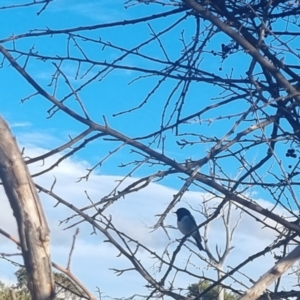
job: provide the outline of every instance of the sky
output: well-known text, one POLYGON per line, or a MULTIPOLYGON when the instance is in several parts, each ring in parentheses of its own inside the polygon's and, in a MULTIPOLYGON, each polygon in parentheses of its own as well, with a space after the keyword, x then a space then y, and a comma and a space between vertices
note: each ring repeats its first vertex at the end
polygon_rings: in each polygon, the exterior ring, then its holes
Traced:
MULTIPOLYGON (((158 81, 158 76, 147 77, 141 72, 120 68, 103 78, 99 78, 81 90, 80 95, 90 116, 103 125, 103 115, 113 128, 133 137, 143 136, 160 128, 165 100, 177 83, 167 79, 140 109, 127 114, 115 115, 121 112, 135 107, 145 100, 158 81)), ((62 144, 87 128, 59 112, 50 118, 47 112, 52 105, 39 96, 22 102, 35 91, 6 63, 0 72, 0 113, 8 122, 21 148, 25 149, 25 157, 38 156, 62 144)), ((139 4, 126 9, 120 0, 101 1, 91 0, 67 0, 55 0, 37 17, 40 6, 0 10, 0 40, 31 31, 36 32, 49 28, 53 30, 108 23, 137 18, 151 14, 159 13, 175 8, 168 6, 139 4)), ((89 204, 85 191, 93 201, 97 201, 112 191, 122 177, 131 170, 132 166, 119 167, 132 161, 131 149, 124 147, 91 173, 88 181, 78 179, 86 175, 88 170, 121 144, 117 142, 99 139, 64 161, 57 167, 40 177, 33 177, 36 183, 49 189, 56 177, 55 193, 81 208, 89 204)), ((166 248, 174 250, 181 236, 176 227, 176 217, 170 213, 166 220, 169 237, 160 229, 152 231, 154 224, 183 183, 177 176, 170 176, 162 181, 150 184, 144 189, 120 199, 107 210, 118 229, 144 244, 162 257, 166 248)), ((135 271, 118 277, 112 269, 130 267, 129 263, 99 234, 92 234, 93 230, 88 224, 79 224, 80 230, 72 260, 72 270, 95 295, 97 286, 105 296, 115 298, 128 297, 135 293, 147 294, 146 283, 135 271)), ((183 16, 179 14, 166 20, 160 20, 138 26, 121 27, 94 31, 78 32, 92 39, 106 43, 105 47, 93 41, 80 41, 90 59, 112 62, 123 52, 112 48, 109 43, 126 48, 133 48, 151 38, 154 30, 157 34, 183 16)), ((234 236, 234 247, 225 264, 226 271, 237 265, 254 253, 262 250, 274 240, 274 233, 244 213, 234 236)), ((53 261, 66 267, 75 227, 65 230, 73 221, 60 223, 75 213, 40 192, 41 200, 46 213, 52 234, 51 246, 53 261)), ((219 137, 229 130, 231 124, 222 120, 210 123, 210 119, 216 116, 240 113, 246 108, 242 105, 216 108, 203 114, 202 124, 184 124, 181 134, 186 130, 219 137)), ((26 51, 31 48, 45 55, 66 55, 67 40, 65 34, 21 39, 16 42, 17 48, 26 51)), ((196 110, 215 103, 213 99, 219 95, 221 89, 215 85, 213 91, 209 85, 198 83, 191 86, 181 115, 185 116, 196 110)), ((166 46, 171 61, 179 57, 183 47, 183 40, 189 40, 194 33, 194 22, 186 19, 161 38, 166 46)), ((53 92, 55 86, 50 84, 55 68, 51 62, 31 59, 26 64, 27 71, 49 92, 53 92)), ((245 65, 239 64, 232 70, 232 64, 244 54, 240 51, 221 64, 220 60, 207 55, 201 64, 204 69, 209 67, 210 72, 222 76, 231 72, 245 75, 245 65)), ((209 144, 180 148, 170 133, 166 154, 181 162, 187 157, 198 158, 203 156, 209 148, 209 144)), ((84 64, 80 67, 79 76, 75 76, 78 66, 66 58, 61 67, 76 89, 99 72, 102 67, 96 66, 86 73, 90 66, 84 64)), ((205 220, 200 212, 204 199, 212 198, 210 194, 195 185, 185 194, 179 206, 196 209, 193 213, 198 224, 205 220)), ((281 251, 277 250, 250 263, 241 270, 255 280, 274 265, 273 253, 279 255, 281 251)), ((0 193, 2 202, 0 227, 17 237, 15 221, 5 195, 1 189, 0 193)), ((223 249, 225 241, 224 227, 220 218, 212 222, 208 237, 211 250, 217 246, 223 249)), ((215 271, 193 253, 189 268, 193 274, 202 274, 216 278, 215 271)), ((133 54, 119 62, 120 66, 160 68, 161 64, 141 59, 133 54)), ((264 189, 256 190, 248 189, 247 194, 259 204, 269 209, 273 207, 269 194, 264 189)), ((0 280, 7 283, 15 281, 13 264, 0 259, 0 280)), ((159 43, 151 43, 138 50, 144 54, 159 59, 166 59, 159 43)), ((156 263, 146 251, 139 251, 139 257, 157 279, 161 277, 156 263)), ((56 162, 67 151, 46 160, 29 166, 31 174, 36 174, 56 162)), ((229 176, 233 178, 244 171, 239 169, 238 163, 228 159, 223 166, 229 176)), ((148 166, 139 169, 120 186, 119 190, 150 172, 148 166)), ((0 253, 19 252, 12 242, 0 236, 0 253)), ((196 282, 197 278, 179 273, 175 283, 185 288, 190 284, 196 282)), ((191 252, 185 247, 180 252, 175 263, 183 268, 191 252)), ((219 35, 210 42, 215 51, 220 51, 220 44, 229 42, 228 38, 219 35)), ((56 94, 60 100, 70 92, 60 79, 56 94)), ((172 116, 172 108, 177 100, 174 96, 167 108, 163 124, 172 116)), ((244 154, 256 161, 260 160, 260 151, 255 148, 244 154)), ((233 209, 231 217, 232 227, 240 218, 239 210, 233 209)), ((72 97, 65 102, 80 113, 78 103, 72 97)), ((281 285, 292 286, 294 278, 286 276, 281 285)), ((81 53, 76 47, 71 47, 71 54, 80 57, 81 53)), ((249 288, 252 284, 240 273, 240 278, 249 288)), ((221 200, 215 199, 207 203, 214 208, 221 200)), ((5 42, 4 46, 12 50, 15 45, 11 42, 5 42)), ((286 213, 278 206, 275 211, 280 215, 286 213)), ((20 57, 18 61, 21 65, 26 62, 25 57, 20 57)), ((246 66, 250 59, 243 55, 243 61, 246 66)), ((12 1, 2 1, 0 5, 10 5, 12 1)), ((238 283, 234 283, 236 289, 245 289, 238 283)), ((153 166, 151 170, 158 170, 161 166, 153 166)), ((194 244, 188 242, 189 246, 195 250, 194 244)), ((18 4, 27 2, 14 0, 18 4)), ((237 130, 243 130, 243 123, 237 130)), ((209 165, 203 171, 208 171, 209 165)))

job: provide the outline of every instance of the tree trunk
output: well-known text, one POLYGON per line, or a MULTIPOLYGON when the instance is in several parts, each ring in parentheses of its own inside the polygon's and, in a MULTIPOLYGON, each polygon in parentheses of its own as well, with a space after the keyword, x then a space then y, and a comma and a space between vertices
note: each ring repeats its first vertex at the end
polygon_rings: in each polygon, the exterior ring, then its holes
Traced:
POLYGON ((51 300, 55 299, 54 284, 51 267, 50 248, 50 233, 44 213, 37 193, 26 165, 22 157, 15 140, 11 133, 9 127, 0 115, 0 177, 17 222, 18 229, 24 262, 27 272, 28 282, 28 286, 33 300, 51 300))
MULTIPOLYGON (((224 300, 224 290, 222 286, 220 285, 218 285, 218 300, 224 300)), ((218 268, 217 271, 218 277, 218 281, 221 280, 223 274, 223 270, 218 268)), ((224 266, 220 266, 221 269, 224 266)))

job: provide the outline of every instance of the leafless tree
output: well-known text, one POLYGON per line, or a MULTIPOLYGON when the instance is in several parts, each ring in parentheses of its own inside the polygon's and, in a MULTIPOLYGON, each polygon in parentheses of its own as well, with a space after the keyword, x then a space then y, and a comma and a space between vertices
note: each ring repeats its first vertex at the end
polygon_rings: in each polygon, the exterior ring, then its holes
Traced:
MULTIPOLYGON (((274 259, 273 273, 279 263, 284 271, 299 258, 291 247, 298 244, 299 224, 298 220, 300 204, 297 195, 299 188, 300 87, 299 66, 299 1, 275 0, 254 0, 244 1, 222 0, 139 0, 113 1, 105 5, 95 1, 85 2, 82 7, 56 0, 28 1, 21 4, 16 1, 0 6, 0 12, 12 25, 0 36, 1 70, 6 94, 5 111, 14 112, 21 97, 23 116, 36 113, 37 123, 47 117, 50 128, 58 128, 66 135, 63 142, 34 157, 28 155, 25 148, 22 156, 28 167, 39 162, 40 170, 31 174, 41 197, 48 195, 58 207, 68 207, 71 214, 65 216, 64 223, 70 228, 90 224, 93 232, 99 233, 131 264, 131 268, 113 268, 117 274, 125 277, 133 270, 147 282, 148 294, 130 298, 162 298, 187 299, 185 288, 177 279, 182 275, 190 276, 191 280, 209 279, 213 284, 195 298, 200 299, 211 289, 217 286, 232 290, 244 299, 255 299, 264 292, 276 299, 294 297, 292 292, 277 284, 274 291, 266 290, 268 286, 250 275, 241 275, 244 267, 271 252, 282 257, 274 259), (203 228, 219 217, 228 203, 235 205, 238 216, 243 211, 252 222, 257 221, 262 231, 273 232, 273 241, 227 271, 217 281, 192 267, 211 256, 198 253, 182 239, 174 248, 174 240, 168 245, 170 229, 169 218, 174 207, 179 205, 189 191, 195 191, 210 195, 215 206, 198 228, 203 228), (162 201, 165 205, 152 225, 152 230, 162 230, 165 234, 167 248, 161 253, 131 236, 127 228, 117 226, 115 215, 109 211, 121 201, 126 201, 134 193, 141 193, 156 181, 162 184, 172 183, 178 192, 162 201), (92 199, 86 190, 86 204, 77 205, 59 193, 56 180, 47 186, 37 184, 38 180, 58 170, 66 160, 85 154, 90 165, 77 181, 89 180, 99 169, 121 177, 111 191, 99 199, 92 199), (84 12, 95 15, 87 26, 86 19, 92 15, 64 19, 66 10, 84 12), (140 258, 141 253, 147 253, 159 267, 154 272, 140 258), (180 263, 180 253, 189 249, 191 255, 183 268, 180 263), (247 276, 251 284, 246 287, 238 284, 240 276, 247 276), (21 14, 25 18, 24 30, 20 32, 20 23, 15 22, 21 14), (109 12, 104 9, 111 4, 109 12), (37 16, 31 16, 34 9, 37 16)), ((84 297, 90 299, 96 298, 68 268, 60 268, 85 291, 84 297)), ((11 236, 7 227, 0 232, 17 243, 18 239, 11 236)), ((274 275, 268 284, 279 278, 274 275)))
MULTIPOLYGON (((237 220, 235 224, 232 224, 231 216, 233 208, 232 204, 229 200, 227 207, 224 207, 223 211, 220 214, 224 228, 224 234, 223 238, 225 239, 225 245, 223 251, 219 248, 219 245, 216 245, 215 250, 216 254, 214 256, 213 252, 208 245, 209 235, 209 228, 210 224, 206 224, 205 227, 204 236, 206 251, 211 264, 216 269, 217 273, 217 278, 220 283, 222 281, 222 277, 224 273, 224 268, 225 262, 230 253, 233 249, 232 243, 236 229, 237 229, 242 217, 242 211, 240 216, 237 220)), ((224 300, 224 290, 221 285, 217 287, 219 291, 218 300, 224 300)), ((209 209, 204 203, 204 213, 207 219, 210 215, 209 209)))

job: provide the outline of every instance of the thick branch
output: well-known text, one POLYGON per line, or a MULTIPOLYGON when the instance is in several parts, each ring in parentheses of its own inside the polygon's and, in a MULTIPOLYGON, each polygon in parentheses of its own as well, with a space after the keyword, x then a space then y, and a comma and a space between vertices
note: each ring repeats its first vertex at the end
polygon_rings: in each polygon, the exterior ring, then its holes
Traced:
POLYGON ((294 263, 300 259, 300 246, 297 246, 293 251, 284 258, 279 261, 275 266, 266 273, 254 284, 252 288, 251 288, 241 297, 237 300, 254 300, 258 298, 267 288, 270 285, 277 279, 281 276, 290 268, 291 268, 294 263))
POLYGON ((16 142, 3 118, 0 116, 0 176, 15 217, 17 222, 24 261, 28 277, 28 286, 33 300, 48 300, 55 299, 54 284, 51 267, 50 250, 50 233, 38 195, 27 168, 20 153, 16 142))

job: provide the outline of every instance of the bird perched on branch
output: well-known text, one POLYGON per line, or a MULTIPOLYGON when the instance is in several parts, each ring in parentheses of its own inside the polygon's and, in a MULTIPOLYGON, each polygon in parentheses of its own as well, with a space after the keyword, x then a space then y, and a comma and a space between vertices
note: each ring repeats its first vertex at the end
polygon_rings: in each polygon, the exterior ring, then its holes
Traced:
POLYGON ((180 208, 175 212, 177 216, 177 224, 178 228, 183 235, 187 235, 191 234, 191 235, 195 240, 198 247, 200 251, 204 251, 204 249, 201 243, 201 237, 195 220, 190 211, 184 208, 180 208))

